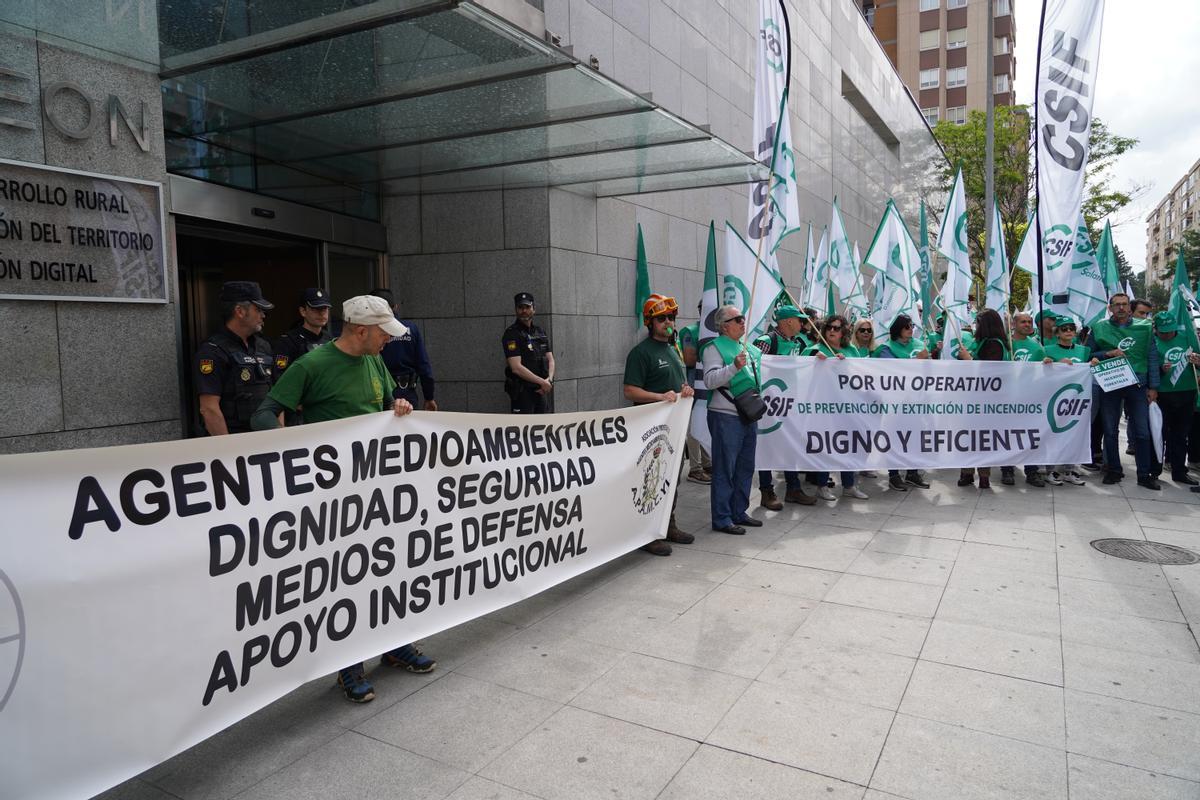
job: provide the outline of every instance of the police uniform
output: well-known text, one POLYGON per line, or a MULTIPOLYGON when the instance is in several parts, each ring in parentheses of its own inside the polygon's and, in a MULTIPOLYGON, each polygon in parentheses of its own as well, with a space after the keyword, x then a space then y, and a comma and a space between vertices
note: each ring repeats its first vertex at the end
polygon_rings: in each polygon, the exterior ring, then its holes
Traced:
MULTIPOLYGON (((506 360, 505 375, 505 389, 511 400, 512 413, 535 414, 548 413, 547 396, 538 392, 538 386, 516 376, 507 365, 507 359, 515 356, 521 358, 521 364, 535 375, 542 378, 549 378, 549 365, 547 357, 552 351, 548 336, 544 330, 535 324, 525 325, 518 319, 505 330, 502 336, 502 350, 506 360)), ((520 293, 514 299, 516 305, 533 304, 533 296, 528 293, 520 293)))
MULTIPOLYGON (((197 395, 219 395, 219 406, 229 432, 234 433, 251 431, 250 419, 273 385, 273 350, 267 339, 259 334, 254 334, 246 341, 225 327, 207 339, 197 350, 194 362, 194 379, 197 395)), ((262 308, 274 308, 262 298, 261 290, 255 282, 228 282, 222 287, 221 298, 223 302, 254 302, 262 308)))
POLYGON ((384 346, 380 355, 396 383, 393 398, 406 400, 415 407, 419 406, 417 390, 418 382, 426 402, 434 400, 435 385, 431 363, 418 328, 408 320, 399 320, 408 330, 384 346))

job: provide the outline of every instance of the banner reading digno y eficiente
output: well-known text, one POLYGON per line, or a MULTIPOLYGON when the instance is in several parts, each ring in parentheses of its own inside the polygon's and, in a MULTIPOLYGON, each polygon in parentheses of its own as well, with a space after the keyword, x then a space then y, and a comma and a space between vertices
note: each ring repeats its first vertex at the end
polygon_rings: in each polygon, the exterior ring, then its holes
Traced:
POLYGON ((0 798, 77 798, 91 796, 204 739, 307 681, 519 601, 664 535, 692 401, 599 412, 537 416, 416 413, 399 419, 387 412, 286 430, 137 446, 0 457, 0 743, 0 798))
POLYGON ((790 358, 763 356, 764 397, 769 413, 759 421, 757 467, 764 469, 855 471, 859 470, 1062 464, 1089 461, 1089 430, 1092 413, 1092 379, 1087 365, 927 360, 790 358))

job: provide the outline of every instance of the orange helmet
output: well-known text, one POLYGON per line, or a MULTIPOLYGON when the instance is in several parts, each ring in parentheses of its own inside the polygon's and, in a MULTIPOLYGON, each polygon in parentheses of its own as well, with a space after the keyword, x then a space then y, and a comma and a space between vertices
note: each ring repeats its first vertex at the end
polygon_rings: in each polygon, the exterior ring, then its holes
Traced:
POLYGON ((671 314, 677 315, 678 311, 678 305, 673 297, 666 296, 655 293, 650 295, 643 305, 642 311, 644 324, 649 324, 653 317, 671 314))

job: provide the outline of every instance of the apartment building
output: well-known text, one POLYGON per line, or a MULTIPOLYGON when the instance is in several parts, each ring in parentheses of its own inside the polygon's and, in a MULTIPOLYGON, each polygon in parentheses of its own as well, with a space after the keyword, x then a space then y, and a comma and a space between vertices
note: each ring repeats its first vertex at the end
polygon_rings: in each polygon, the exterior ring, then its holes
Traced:
POLYGON ((1147 285, 1169 285, 1170 280, 1167 276, 1176 256, 1176 248, 1185 231, 1200 229, 1200 160, 1198 160, 1164 197, 1147 218, 1147 249, 1146 253, 1147 285))

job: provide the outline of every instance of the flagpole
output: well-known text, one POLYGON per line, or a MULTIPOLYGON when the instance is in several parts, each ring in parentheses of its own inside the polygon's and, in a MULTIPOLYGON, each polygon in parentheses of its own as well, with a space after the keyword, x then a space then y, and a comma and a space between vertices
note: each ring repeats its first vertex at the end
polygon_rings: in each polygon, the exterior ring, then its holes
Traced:
MULTIPOLYGON (((1041 72, 1041 65, 1046 12, 1046 0, 1042 0, 1042 5, 1039 23, 1039 32, 1037 52, 1037 70, 1035 78, 1034 131, 1034 188, 1035 204, 1040 198, 1040 135, 1037 125, 1037 121, 1040 115, 1038 109, 1041 72)), ((1043 237, 1040 215, 1040 202, 1035 207, 1035 244, 1037 255, 1038 299, 1038 314, 1035 320, 1039 342, 1046 345, 1040 318, 1044 312, 1045 279, 1043 237)))

